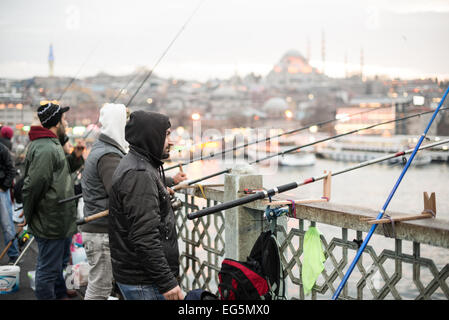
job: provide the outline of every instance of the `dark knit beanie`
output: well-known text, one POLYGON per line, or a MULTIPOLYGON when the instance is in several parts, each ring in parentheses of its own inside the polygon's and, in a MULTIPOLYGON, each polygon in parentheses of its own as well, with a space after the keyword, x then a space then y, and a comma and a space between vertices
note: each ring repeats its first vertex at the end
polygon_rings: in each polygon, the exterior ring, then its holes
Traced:
POLYGON ((38 108, 37 113, 40 121, 43 127, 48 128, 50 128, 57 125, 60 121, 63 113, 69 110, 71 108, 67 107, 61 108, 59 105, 51 102, 42 105, 38 108))

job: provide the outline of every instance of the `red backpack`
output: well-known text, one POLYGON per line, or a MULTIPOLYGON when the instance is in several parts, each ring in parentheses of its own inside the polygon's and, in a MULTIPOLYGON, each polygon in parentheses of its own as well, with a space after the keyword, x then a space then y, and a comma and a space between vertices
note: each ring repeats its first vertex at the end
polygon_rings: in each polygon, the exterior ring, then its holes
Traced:
POLYGON ((282 269, 277 242, 271 231, 266 231, 261 234, 256 241, 247 260, 243 262, 227 258, 224 259, 219 274, 219 283, 218 287, 221 300, 266 300, 277 299, 285 295, 282 269))

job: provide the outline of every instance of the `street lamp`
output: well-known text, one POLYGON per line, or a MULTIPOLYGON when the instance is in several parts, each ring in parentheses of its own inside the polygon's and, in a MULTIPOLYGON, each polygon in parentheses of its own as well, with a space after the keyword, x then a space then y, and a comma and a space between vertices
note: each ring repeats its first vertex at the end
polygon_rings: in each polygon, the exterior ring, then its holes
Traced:
POLYGON ((312 133, 316 133, 318 130, 318 126, 314 125, 315 126, 311 126, 309 129, 310 132, 312 133))

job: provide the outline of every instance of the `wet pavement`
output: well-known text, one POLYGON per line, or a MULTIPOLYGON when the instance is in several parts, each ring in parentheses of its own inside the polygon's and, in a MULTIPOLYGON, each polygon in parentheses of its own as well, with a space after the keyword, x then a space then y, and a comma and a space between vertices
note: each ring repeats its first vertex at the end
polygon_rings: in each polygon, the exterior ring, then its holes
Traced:
MULTIPOLYGON (((36 268, 37 257, 38 249, 37 244, 34 240, 17 265, 20 267, 20 271, 19 288, 16 292, 4 294, 0 294, 0 300, 37 300, 34 291, 31 287, 29 278, 27 274, 30 271, 34 271, 36 268)), ((9 261, 9 258, 6 253, 5 255, 0 261, 0 265, 7 265, 9 261)), ((3 251, 4 247, 3 233, 0 231, 0 252, 3 251)), ((78 296, 70 299, 77 300, 81 300, 82 297, 78 296)), ((27 243, 20 249, 25 250, 27 243)))

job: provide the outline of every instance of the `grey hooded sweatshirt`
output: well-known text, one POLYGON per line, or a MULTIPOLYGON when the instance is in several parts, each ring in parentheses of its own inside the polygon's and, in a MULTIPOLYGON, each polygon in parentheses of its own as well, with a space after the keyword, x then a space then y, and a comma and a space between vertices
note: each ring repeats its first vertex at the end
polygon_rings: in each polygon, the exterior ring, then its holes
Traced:
MULTIPOLYGON (((126 107, 122 104, 105 104, 100 111, 101 134, 98 139, 94 144, 86 160, 81 181, 84 204, 83 212, 85 217, 104 211, 109 209, 109 192, 111 188, 113 174, 121 159, 126 153, 129 144, 125 141, 126 107)), ((108 233, 107 218, 104 217, 81 226, 80 229, 82 232, 95 233, 108 233)))

